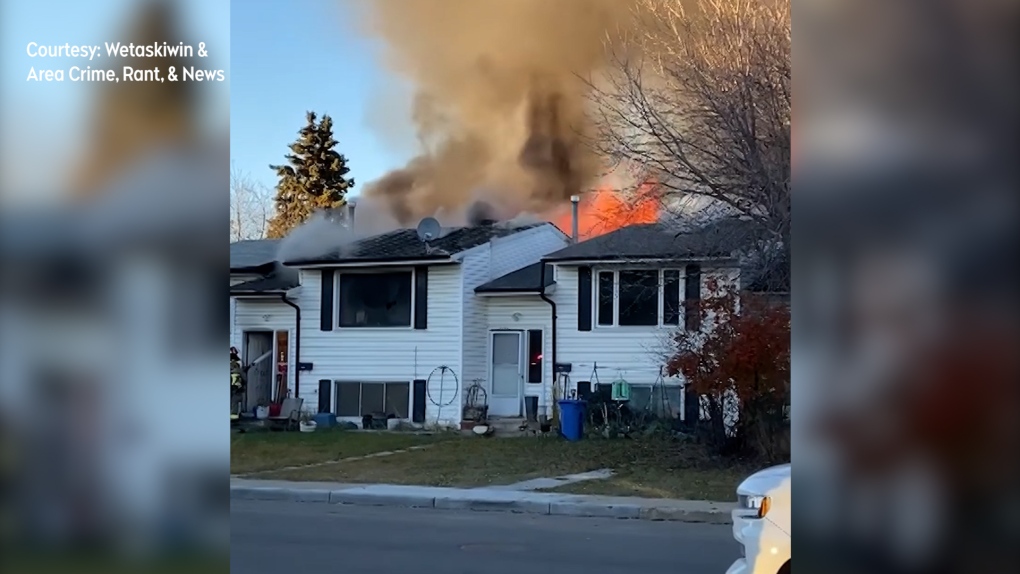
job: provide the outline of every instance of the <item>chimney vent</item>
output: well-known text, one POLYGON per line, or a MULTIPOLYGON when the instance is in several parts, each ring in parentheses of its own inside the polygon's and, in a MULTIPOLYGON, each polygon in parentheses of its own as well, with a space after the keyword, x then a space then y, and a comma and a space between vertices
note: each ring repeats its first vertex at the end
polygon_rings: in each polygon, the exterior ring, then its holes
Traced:
POLYGON ((355 210, 357 201, 356 198, 351 198, 347 200, 347 212, 346 216, 348 225, 349 227, 353 228, 354 224, 355 210))
POLYGON ((579 224, 578 219, 579 215, 578 213, 579 209, 580 195, 573 195, 570 197, 571 203, 571 212, 572 216, 571 223, 572 227, 571 232, 571 238, 573 243, 577 243, 579 238, 579 230, 578 228, 579 224))

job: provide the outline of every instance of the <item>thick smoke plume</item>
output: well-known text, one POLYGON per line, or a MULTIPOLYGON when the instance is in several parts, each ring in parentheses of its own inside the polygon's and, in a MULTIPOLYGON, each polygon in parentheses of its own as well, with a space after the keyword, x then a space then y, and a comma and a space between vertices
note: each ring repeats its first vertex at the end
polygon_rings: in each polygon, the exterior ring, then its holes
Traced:
POLYGON ((579 79, 597 75, 607 62, 606 41, 631 23, 634 4, 625 0, 375 0, 358 6, 363 9, 361 31, 383 41, 387 65, 415 88, 413 117, 424 152, 401 169, 392 172, 364 187, 364 196, 384 201, 400 224, 412 225, 422 216, 463 214, 471 203, 481 199, 499 207, 499 211, 540 213, 569 201, 569 196, 592 185, 602 166, 583 140, 592 131, 585 117, 585 83, 579 79))

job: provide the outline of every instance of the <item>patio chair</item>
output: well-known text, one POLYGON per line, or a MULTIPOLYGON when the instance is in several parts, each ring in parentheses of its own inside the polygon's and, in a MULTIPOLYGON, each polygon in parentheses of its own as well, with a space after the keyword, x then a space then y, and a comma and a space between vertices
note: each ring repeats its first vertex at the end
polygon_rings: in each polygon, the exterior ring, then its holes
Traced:
POLYGON ((282 403, 279 416, 268 417, 267 422, 274 427, 281 427, 285 430, 297 429, 299 424, 301 409, 303 405, 303 398, 285 398, 282 403))

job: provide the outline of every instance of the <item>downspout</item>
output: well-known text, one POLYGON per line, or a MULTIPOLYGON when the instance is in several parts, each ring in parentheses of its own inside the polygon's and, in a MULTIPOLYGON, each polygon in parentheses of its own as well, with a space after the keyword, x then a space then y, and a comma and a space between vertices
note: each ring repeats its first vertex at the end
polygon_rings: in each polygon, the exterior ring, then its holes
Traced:
POLYGON ((295 309, 295 356, 291 361, 294 365, 294 398, 299 398, 300 369, 301 315, 301 311, 299 306, 288 298, 286 294, 282 294, 281 298, 284 303, 295 309))
MULTIPOLYGON (((546 264, 544 261, 540 261, 541 265, 540 270, 540 279, 539 290, 540 298, 550 306, 551 310, 551 358, 553 369, 553 380, 549 382, 551 383, 550 391, 554 388, 557 377, 556 369, 557 361, 557 314, 556 303, 548 297, 545 290, 546 264)), ((555 410, 555 405, 548 405, 551 411, 555 410)))

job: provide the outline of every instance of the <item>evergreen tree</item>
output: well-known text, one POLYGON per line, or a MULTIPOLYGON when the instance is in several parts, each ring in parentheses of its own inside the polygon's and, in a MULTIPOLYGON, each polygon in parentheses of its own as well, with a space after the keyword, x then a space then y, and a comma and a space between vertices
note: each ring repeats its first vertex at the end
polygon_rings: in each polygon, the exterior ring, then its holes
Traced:
POLYGON ((345 177, 349 172, 346 157, 333 150, 338 143, 333 137, 333 120, 325 114, 319 122, 314 112, 307 112, 307 123, 299 132, 299 137, 290 147, 292 153, 286 156, 287 164, 269 166, 277 172, 279 181, 276 187, 275 206, 275 215, 269 223, 268 238, 282 238, 306 220, 315 211, 339 208, 346 205, 346 194, 354 185, 354 179, 345 177))

